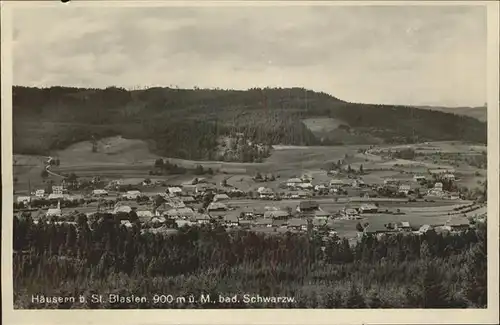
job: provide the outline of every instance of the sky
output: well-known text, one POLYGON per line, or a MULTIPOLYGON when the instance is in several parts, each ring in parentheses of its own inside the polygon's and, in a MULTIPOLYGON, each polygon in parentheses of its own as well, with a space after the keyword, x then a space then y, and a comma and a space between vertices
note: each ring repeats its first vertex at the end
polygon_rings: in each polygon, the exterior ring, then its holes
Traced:
POLYGON ((384 104, 459 106, 482 106, 486 101, 486 53, 487 49, 486 8, 479 6, 246 6, 207 6, 139 8, 111 7, 78 7, 63 5, 59 7, 16 8, 13 13, 13 84, 28 86, 70 86, 102 88, 112 86, 130 88, 155 86, 245 89, 256 87, 302 87, 328 93, 345 101, 384 104))

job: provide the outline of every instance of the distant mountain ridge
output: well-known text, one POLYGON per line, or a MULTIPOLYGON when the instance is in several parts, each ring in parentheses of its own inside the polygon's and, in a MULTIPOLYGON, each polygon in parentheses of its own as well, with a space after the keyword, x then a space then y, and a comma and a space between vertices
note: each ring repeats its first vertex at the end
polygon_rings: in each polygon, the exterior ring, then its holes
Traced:
POLYGON ((113 87, 98 89, 59 87, 41 88, 13 86, 14 153, 46 154, 52 150, 62 149, 76 142, 115 135, 148 141, 153 152, 166 156, 187 159, 214 160, 219 137, 241 133, 249 140, 268 145, 282 144, 289 145, 323 145, 364 144, 376 142, 395 143, 407 143, 424 141, 459 140, 482 143, 486 143, 486 123, 473 118, 444 112, 407 106, 381 105, 350 103, 324 93, 298 88, 257 88, 246 90, 152 88, 140 90, 129 90, 113 87), (308 127, 308 121, 323 118, 342 121, 335 130, 322 131, 319 135, 308 127))
POLYGON ((439 111, 458 115, 462 115, 472 117, 477 119, 483 122, 487 122, 487 106, 467 107, 456 107, 434 106, 418 106, 418 108, 439 111))

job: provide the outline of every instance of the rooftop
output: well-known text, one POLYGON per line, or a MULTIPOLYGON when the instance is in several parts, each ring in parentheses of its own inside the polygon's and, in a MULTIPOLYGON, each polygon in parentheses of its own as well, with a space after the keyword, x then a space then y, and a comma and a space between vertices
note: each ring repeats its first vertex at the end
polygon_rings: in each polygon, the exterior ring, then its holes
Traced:
POLYGON ((293 218, 288 220, 288 225, 291 226, 300 226, 307 225, 307 220, 305 219, 297 218, 293 218))
POLYGON ((308 201, 301 201, 299 204, 299 208, 302 210, 313 209, 317 209, 319 208, 319 204, 315 201, 310 200, 308 201))
POLYGON ((290 216, 290 213, 288 211, 282 210, 273 210, 271 211, 267 211, 264 213, 264 217, 267 218, 274 218, 285 217, 290 216))

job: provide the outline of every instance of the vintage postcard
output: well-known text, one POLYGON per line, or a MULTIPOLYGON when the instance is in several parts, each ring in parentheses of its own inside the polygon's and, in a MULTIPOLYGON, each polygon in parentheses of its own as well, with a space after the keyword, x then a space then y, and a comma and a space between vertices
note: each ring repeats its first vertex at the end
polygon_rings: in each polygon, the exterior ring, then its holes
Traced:
POLYGON ((498 321, 499 88, 498 81, 498 2, 381 2, 75 1, 2 1, 2 298, 5 324, 60 323, 111 324, 271 324, 494 323, 498 321))

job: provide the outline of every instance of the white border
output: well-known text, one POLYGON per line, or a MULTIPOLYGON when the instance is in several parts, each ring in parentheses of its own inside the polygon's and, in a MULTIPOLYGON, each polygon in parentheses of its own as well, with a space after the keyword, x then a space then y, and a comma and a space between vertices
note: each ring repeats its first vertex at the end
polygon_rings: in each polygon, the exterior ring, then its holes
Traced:
POLYGON ((179 1, 80 1, 76 0, 71 3, 63 4, 58 1, 36 1, 2 2, 1 19, 1 68, 2 85, 1 89, 2 187, 2 282, 3 320, 7 324, 114 324, 134 324, 317 324, 403 324, 436 324, 440 323, 461 324, 497 323, 499 316, 498 246, 499 230, 498 226, 499 202, 499 74, 499 3, 495 1, 408 1, 300 2, 268 1, 264 2, 250 1, 241 2, 233 1, 202 2, 192 1, 183 2, 179 1), (65 5, 75 7, 103 7, 214 6, 265 6, 340 5, 358 6, 373 5, 484 5, 488 10, 488 199, 488 297, 489 307, 483 310, 467 309, 433 310, 411 309, 367 310, 332 310, 310 309, 276 310, 272 309, 250 310, 129 310, 110 311, 92 310, 53 311, 41 310, 13 310, 12 266, 12 206, 13 202, 12 179, 12 57, 11 49, 12 41, 12 8, 23 7, 58 7, 65 5))

